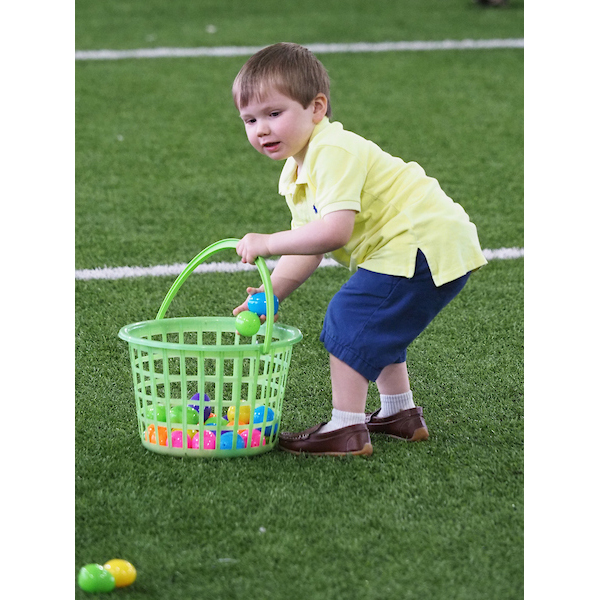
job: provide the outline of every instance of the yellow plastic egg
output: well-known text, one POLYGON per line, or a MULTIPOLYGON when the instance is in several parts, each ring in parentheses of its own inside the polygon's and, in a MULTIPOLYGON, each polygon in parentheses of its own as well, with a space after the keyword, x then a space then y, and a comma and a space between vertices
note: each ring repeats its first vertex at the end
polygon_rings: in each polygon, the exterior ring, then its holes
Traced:
POLYGON ((135 567, 128 561, 121 559, 112 559, 102 566, 113 575, 115 582, 115 588, 124 587, 130 585, 135 581, 137 574, 135 567))
MULTIPOLYGON (((239 424, 248 424, 250 421, 250 415, 251 411, 249 405, 241 405, 239 411, 239 424)), ((234 420, 236 412, 236 406, 230 406, 227 412, 227 417, 230 422, 234 420)))

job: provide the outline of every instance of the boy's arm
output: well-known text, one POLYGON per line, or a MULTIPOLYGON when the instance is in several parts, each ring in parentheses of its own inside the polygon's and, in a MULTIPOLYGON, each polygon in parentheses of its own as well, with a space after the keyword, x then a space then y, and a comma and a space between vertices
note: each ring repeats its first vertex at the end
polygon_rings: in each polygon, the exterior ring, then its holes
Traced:
POLYGON ((317 255, 285 255, 280 258, 272 274, 271 279, 274 293, 281 302, 286 298, 309 278, 319 265, 323 258, 323 254, 317 255))
POLYGON ((269 234, 261 234, 251 233, 244 236, 237 245, 236 250, 243 262, 253 264, 257 256, 266 257, 276 255, 321 255, 341 248, 350 240, 354 225, 355 211, 349 210, 341 210, 327 214, 323 218, 302 226, 296 229, 269 234))
MULTIPOLYGON (((280 258, 271 276, 271 280, 273 287, 273 292, 280 302, 286 298, 305 281, 306 281, 319 265, 323 257, 322 253, 321 255, 285 255, 280 258)), ((233 310, 234 317, 242 311, 248 310, 247 299, 244 303, 233 310)), ((250 287, 246 290, 249 295, 264 291, 264 285, 259 288, 252 288, 250 287)))
MULTIPOLYGON (((242 258, 242 262, 254 263, 257 256, 282 255, 271 276, 274 293, 281 302, 310 277, 322 260, 323 254, 342 247, 349 241, 354 227, 355 211, 344 210, 331 213, 319 220, 290 231, 284 231, 273 234, 248 234, 237 244, 236 251, 242 258)), ((233 315, 247 309, 247 299, 243 304, 234 309, 233 315)), ((259 288, 247 288, 247 292, 251 295, 263 290, 263 286, 259 288)))

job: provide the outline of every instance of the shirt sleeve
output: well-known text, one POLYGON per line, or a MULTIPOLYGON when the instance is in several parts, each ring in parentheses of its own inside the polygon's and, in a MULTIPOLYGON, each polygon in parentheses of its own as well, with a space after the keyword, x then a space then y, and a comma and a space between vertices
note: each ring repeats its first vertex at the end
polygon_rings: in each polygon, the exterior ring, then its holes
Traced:
POLYGON ((317 153, 313 158, 313 168, 309 175, 309 179, 315 191, 315 206, 321 216, 340 210, 352 210, 360 212, 361 208, 361 196, 367 174, 367 165, 360 157, 338 146, 324 146, 317 149, 317 153))

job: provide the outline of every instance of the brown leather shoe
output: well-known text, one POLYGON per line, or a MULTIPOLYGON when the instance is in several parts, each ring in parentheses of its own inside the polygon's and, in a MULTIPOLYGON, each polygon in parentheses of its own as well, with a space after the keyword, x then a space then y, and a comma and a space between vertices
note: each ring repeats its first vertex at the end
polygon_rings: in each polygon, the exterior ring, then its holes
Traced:
POLYGON ((284 450, 295 454, 306 453, 316 455, 342 456, 349 455, 371 455, 373 450, 368 429, 365 424, 353 425, 329 432, 320 434, 319 429, 325 424, 324 422, 298 433, 282 432, 279 437, 279 445, 284 450))
POLYGON ((389 435, 393 437, 407 441, 423 441, 428 439, 429 435, 426 424, 422 416, 423 412, 422 407, 416 407, 409 409, 400 411, 390 416, 383 418, 378 418, 377 415, 381 409, 373 413, 366 415, 366 424, 370 433, 381 433, 389 435))

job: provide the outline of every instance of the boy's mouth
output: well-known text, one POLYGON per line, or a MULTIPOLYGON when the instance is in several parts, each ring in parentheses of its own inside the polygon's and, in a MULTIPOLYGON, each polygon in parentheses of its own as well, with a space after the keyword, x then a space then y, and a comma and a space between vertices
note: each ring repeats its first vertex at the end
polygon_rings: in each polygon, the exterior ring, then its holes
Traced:
POLYGON ((276 150, 279 146, 281 142, 268 142, 264 144, 263 143, 263 148, 267 151, 272 151, 276 150))

